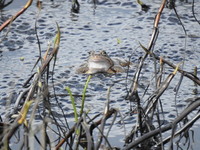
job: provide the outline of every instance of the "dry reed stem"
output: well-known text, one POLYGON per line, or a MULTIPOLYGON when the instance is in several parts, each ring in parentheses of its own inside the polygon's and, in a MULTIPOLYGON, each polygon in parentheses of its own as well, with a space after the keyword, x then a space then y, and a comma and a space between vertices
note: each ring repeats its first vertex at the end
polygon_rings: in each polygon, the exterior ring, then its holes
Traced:
MULTIPOLYGON (((44 62, 39 70, 40 70, 39 72, 35 73, 33 77, 33 81, 31 85, 30 86, 30 90, 29 88, 28 93, 27 95, 23 106, 21 110, 23 113, 23 109, 24 110, 26 106, 25 104, 32 99, 33 99, 36 88, 38 86, 40 77, 44 74, 47 67, 50 63, 54 56, 57 54, 59 47, 60 46, 56 45, 55 46, 52 52, 46 60, 44 60, 44 62)), ((2 142, 0 142, 0 146, 1 145, 4 143, 8 143, 8 142, 15 132, 19 127, 21 124, 17 122, 21 119, 21 118, 20 114, 10 126, 9 130, 8 131, 4 136, 2 140, 2 142)))
MULTIPOLYGON (((162 127, 151 131, 145 134, 129 144, 128 144, 122 149, 124 150, 128 150, 137 146, 146 140, 159 134, 174 128, 173 127, 175 126, 181 121, 188 115, 197 109, 200 105, 200 97, 194 99, 194 102, 190 103, 192 104, 190 105, 180 113, 180 115, 171 122, 173 123, 170 123, 162 127)), ((199 116, 198 114, 197 118, 198 120, 199 116)), ((192 126, 188 126, 189 129, 192 126)))
MULTIPOLYGON (((105 115, 104 117, 97 121, 92 123, 89 128, 90 132, 91 132, 96 128, 102 123, 103 118, 106 119, 107 119, 112 116, 112 113, 113 115, 116 111, 116 110, 111 108, 105 115)), ((58 150, 59 150, 60 147, 72 136, 75 132, 75 130, 77 126, 77 124, 75 124, 65 136, 65 138, 63 139, 57 144, 55 149, 58 150)), ((79 120, 79 122, 82 122, 83 120, 82 116, 79 120)))
POLYGON ((12 22, 23 13, 27 10, 29 6, 31 6, 33 0, 29 0, 24 7, 13 16, 2 24, 0 27, 0 32, 12 22))
POLYGON ((154 46, 158 36, 158 24, 160 20, 160 17, 164 8, 166 1, 167 0, 163 0, 158 12, 155 18, 154 25, 154 29, 150 40, 149 45, 147 49, 147 53, 144 55, 140 61, 140 62, 136 71, 135 75, 133 79, 133 82, 130 89, 126 99, 129 99, 130 101, 134 101, 134 96, 137 92, 138 94, 137 89, 139 77, 144 63, 144 62, 146 59, 148 55, 152 50, 153 44, 154 46))

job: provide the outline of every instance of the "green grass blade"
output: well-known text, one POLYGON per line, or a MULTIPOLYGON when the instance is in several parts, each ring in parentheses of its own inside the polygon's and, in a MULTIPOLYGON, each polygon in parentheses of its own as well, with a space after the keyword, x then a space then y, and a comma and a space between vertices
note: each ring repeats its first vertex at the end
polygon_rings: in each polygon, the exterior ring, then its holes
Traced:
POLYGON ((71 101, 74 112, 75 123, 76 122, 78 122, 78 116, 77 112, 74 98, 71 91, 69 87, 64 88, 67 90, 70 96, 71 101))
POLYGON ((80 115, 81 116, 83 112, 85 100, 86 91, 90 80, 92 76, 90 75, 89 75, 85 84, 85 86, 83 90, 82 98, 82 102, 81 106, 80 115))

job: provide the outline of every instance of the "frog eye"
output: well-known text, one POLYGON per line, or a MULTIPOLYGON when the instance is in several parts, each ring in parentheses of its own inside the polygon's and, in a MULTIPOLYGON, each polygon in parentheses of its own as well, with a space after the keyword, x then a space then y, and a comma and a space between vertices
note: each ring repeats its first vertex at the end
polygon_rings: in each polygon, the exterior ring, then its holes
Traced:
POLYGON ((89 53, 87 54, 91 55, 95 53, 94 51, 87 52, 89 53))
POLYGON ((107 56, 106 50, 105 52, 104 50, 100 52, 102 55, 107 56))

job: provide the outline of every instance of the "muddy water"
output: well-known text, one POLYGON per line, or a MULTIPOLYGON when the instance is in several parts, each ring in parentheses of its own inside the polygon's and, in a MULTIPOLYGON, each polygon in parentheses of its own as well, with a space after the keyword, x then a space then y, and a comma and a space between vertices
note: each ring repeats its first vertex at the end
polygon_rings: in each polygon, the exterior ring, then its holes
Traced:
MULTIPOLYGON (((61 30, 61 41, 55 71, 56 90, 57 94, 67 94, 65 87, 69 86, 74 94, 81 94, 87 77, 86 75, 80 75, 75 73, 76 68, 87 58, 89 51, 93 50, 97 51, 106 50, 109 55, 113 57, 120 57, 126 59, 130 59, 135 65, 140 57, 144 55, 144 51, 139 46, 139 42, 147 47, 152 34, 154 18, 160 5, 160 1, 143 1, 151 7, 148 12, 141 11, 140 7, 137 3, 128 0, 122 1, 110 0, 112 1, 100 1, 95 8, 91 1, 81 1, 79 14, 71 13, 71 2, 58 0, 54 3, 47 1, 43 1, 43 7, 38 18, 38 11, 34 4, 9 27, 0 33, 3 40, 0 44, 0 102, 1 108, 0 112, 3 117, 9 109, 6 108, 13 106, 15 98, 20 91, 22 85, 29 76, 39 54, 37 42, 34 29, 36 18, 37 18, 37 31, 40 40, 41 48, 43 52, 48 48, 48 43, 52 44, 56 31, 56 21, 59 25, 61 30), (4 37, 9 29, 8 36, 4 37), (24 58, 23 62, 20 58, 24 58)), ((177 64, 184 60, 184 70, 191 72, 195 66, 199 67, 200 61, 200 28, 198 23, 194 19, 191 11, 192 3, 177 2, 177 10, 186 29, 188 36, 186 38, 182 27, 173 10, 165 8, 161 18, 159 28, 159 36, 154 49, 155 53, 167 59, 175 64, 177 64)), ((111 106, 118 109, 123 116, 129 111, 129 103, 125 99, 130 82, 126 83, 126 73, 120 73, 111 77, 102 75, 93 76, 89 85, 87 93, 91 96, 86 98, 85 108, 90 111, 91 117, 103 111, 107 97, 107 90, 112 85, 110 96, 111 106)), ((180 78, 180 74, 177 74, 169 89, 165 92, 161 98, 167 122, 174 118, 176 114, 176 109, 174 100, 175 96, 174 90, 180 78)), ((144 102, 154 89, 153 80, 154 72, 152 59, 148 57, 145 68, 142 72, 141 85, 139 88, 140 96, 142 96, 146 86, 150 84, 149 92, 142 99, 144 102)), ((176 103, 177 103, 180 112, 186 104, 185 100, 194 96, 191 91, 195 88, 193 83, 185 77, 178 92, 176 103)), ((123 147, 124 130, 121 125, 117 125, 112 128, 110 135, 113 135, 109 138, 115 146, 123 147)), ((73 112, 71 109, 71 103, 68 96, 58 96, 60 102, 63 109, 67 111, 66 115, 69 119, 73 123, 73 112)), ((1 22, 16 12, 22 5, 15 3, 2 12, 1 22)), ((125 119, 127 133, 130 129, 135 121, 135 116, 130 116, 125 119)), ((195 10, 197 18, 200 21, 200 3, 195 3, 195 10)), ((51 101, 54 107, 53 109, 59 115, 61 112, 55 101, 51 101)), ((136 65, 130 67, 129 79, 132 79, 136 65)), ((166 66, 165 71, 166 77, 173 70, 166 66)), ((81 104, 81 98, 76 98, 77 105, 81 104)))

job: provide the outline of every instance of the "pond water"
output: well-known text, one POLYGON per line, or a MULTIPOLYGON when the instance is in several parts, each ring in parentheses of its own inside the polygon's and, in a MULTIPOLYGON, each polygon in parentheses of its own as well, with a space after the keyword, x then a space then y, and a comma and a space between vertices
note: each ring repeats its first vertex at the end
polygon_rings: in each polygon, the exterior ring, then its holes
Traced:
MULTIPOLYGON (((61 41, 54 75, 57 94, 68 94, 64 87, 69 86, 74 94, 81 95, 87 76, 75 73, 76 68, 87 59, 88 53, 92 50, 96 51, 105 50, 112 57, 119 57, 125 59, 130 59, 133 64, 137 64, 138 60, 144 55, 144 51, 139 46, 139 41, 143 45, 147 47, 150 40, 153 29, 154 18, 160 5, 160 1, 156 0, 145 0, 144 3, 148 4, 151 8, 146 12, 142 11, 140 7, 135 1, 125 0, 119 0, 99 1, 95 8, 92 1, 80 0, 80 13, 71 13, 71 1, 60 0, 53 2, 44 0, 42 9, 38 17, 38 10, 34 1, 32 6, 9 26, 1 32, 0 55, 0 113, 2 117, 9 111, 8 106, 12 107, 15 101, 8 102, 9 99, 14 100, 22 88, 23 84, 32 73, 31 71, 39 55, 37 40, 35 34, 35 22, 37 17, 37 29, 41 47, 43 53, 47 49, 49 43, 53 44, 53 40, 56 33, 56 22, 59 24, 61 32, 61 41), (8 35, 4 37, 7 31, 8 35)), ((188 3, 182 2, 177 2, 177 11, 186 30, 188 35, 186 38, 182 27, 173 10, 165 8, 162 14, 159 26, 159 36, 156 44, 154 48, 154 52, 175 64, 181 63, 184 59, 184 70, 191 72, 195 66, 200 67, 200 28, 198 23, 194 20, 192 12, 192 5, 190 1, 188 3)), ((122 115, 126 115, 130 107, 129 102, 124 100, 131 83, 126 81, 126 73, 120 73, 112 76, 97 75, 92 77, 86 93, 91 96, 86 98, 85 109, 93 116, 100 112, 103 112, 107 96, 107 90, 112 85, 110 96, 111 103, 110 107, 117 108, 122 115)), ((161 97, 166 118, 168 122, 173 119, 176 114, 176 109, 174 100, 175 94, 174 89, 178 83, 181 75, 177 74, 174 80, 167 91, 161 97)), ((153 90, 153 79, 154 72, 152 59, 148 58, 145 63, 145 69, 142 74, 141 85, 139 88, 140 96, 142 96, 145 90, 144 87, 150 84, 151 89, 143 98, 144 102, 153 90)), ((180 112, 186 104, 185 100, 199 95, 193 95, 192 91, 195 87, 193 82, 185 77, 177 96, 176 102, 180 112)), ((113 142, 113 146, 123 147, 124 131, 123 126, 115 125, 111 131, 109 139, 113 142)), ((26 1, 17 0, 4 10, 1 16, 1 23, 21 8, 26 1)), ((58 96, 59 100, 63 109, 67 111, 70 123, 74 121, 73 114, 69 97, 65 96, 58 96)), ((125 124, 128 134, 135 121, 135 115, 126 117, 125 124)), ((195 3, 195 13, 198 20, 200 20, 200 5, 199 1, 195 3)), ((132 79, 137 65, 130 66, 129 79, 132 79)), ((52 100, 51 103, 56 107, 52 109, 57 113, 61 115, 61 110, 56 105, 56 101, 52 100)), ((174 70, 166 66, 165 70, 166 76, 174 70)), ((81 98, 76 98, 77 105, 81 105, 81 98)))

